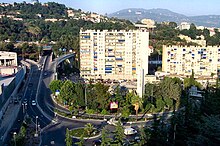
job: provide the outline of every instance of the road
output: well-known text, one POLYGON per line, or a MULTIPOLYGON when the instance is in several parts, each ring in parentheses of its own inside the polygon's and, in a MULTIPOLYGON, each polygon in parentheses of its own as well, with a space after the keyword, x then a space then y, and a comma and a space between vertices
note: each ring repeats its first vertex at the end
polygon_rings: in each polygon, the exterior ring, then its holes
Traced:
MULTIPOLYGON (((19 109, 19 113, 16 120, 17 122, 14 123, 11 129, 12 132, 16 132, 18 133, 21 126, 23 120, 25 116, 29 116, 34 124, 36 124, 36 116, 38 116, 37 123, 38 126, 39 124, 42 128, 46 126, 51 123, 51 120, 50 120, 42 115, 41 111, 38 109, 36 105, 32 105, 32 100, 35 100, 37 91, 38 84, 40 79, 41 70, 39 70, 37 65, 33 63, 30 62, 31 66, 27 80, 21 91, 18 93, 23 95, 20 102, 21 102, 21 108, 19 109)), ((13 135, 11 134, 7 137, 6 141, 7 143, 11 139, 13 135)), ((42 57, 40 61, 40 64, 43 64, 42 63, 45 58, 46 57, 42 57)))
MULTIPOLYGON (((49 145, 54 144, 57 146, 61 146, 65 145, 65 136, 66 128, 72 129, 73 128, 79 127, 83 127, 85 124, 90 123, 92 124, 100 130, 101 130, 102 127, 106 125, 106 122, 95 120, 73 120, 75 119, 70 120, 66 118, 61 117, 57 115, 57 116, 54 120, 58 121, 58 123, 56 124, 52 124, 43 130, 42 137, 42 144, 40 145, 49 145)), ((46 73, 43 77, 43 81, 40 89, 38 101, 39 105, 44 111, 45 112, 52 117, 54 117, 54 109, 57 108, 60 110, 67 111, 65 108, 61 107, 53 102, 51 98, 51 92, 49 88, 49 84, 54 78, 54 66, 56 65, 56 61, 52 61, 52 56, 48 56, 45 61, 44 74, 46 71, 46 73)), ((152 124, 152 120, 148 122, 143 122, 135 124, 125 123, 127 124, 123 126, 128 126, 139 127, 142 125, 148 126, 152 124)), ((95 139, 93 139, 85 141, 86 145, 92 145, 92 141, 95 139)), ((110 131, 114 131, 114 126, 107 126, 107 127, 110 131)), ((74 139, 74 143, 78 140, 74 139)), ((139 115, 140 118, 143 115, 139 115)), ((136 117, 135 115, 132 117, 136 117)))
MULTIPOLYGON (((26 83, 24 87, 24 95, 21 101, 23 104, 25 99, 27 99, 27 106, 22 106, 19 113, 18 117, 19 121, 22 121, 25 115, 30 116, 34 124, 40 125, 41 133, 41 146, 47 146, 52 145, 61 146, 65 145, 65 136, 66 128, 72 129, 78 127, 84 127, 85 124, 90 123, 92 124, 100 130, 107 123, 99 120, 89 120, 69 119, 61 117, 58 115, 55 116, 54 111, 55 108, 59 108, 60 110, 67 111, 66 109, 57 105, 52 101, 51 96, 51 92, 49 88, 49 84, 54 78, 54 67, 56 64, 55 60, 52 63, 52 56, 45 56, 40 59, 39 64, 43 67, 38 68, 37 64, 32 63, 29 79, 26 83), (32 105, 32 100, 36 100, 37 105, 32 105)), ((13 129, 19 129, 21 126, 21 122, 17 122, 13 124, 13 129)), ((95 139, 86 140, 86 145, 92 145, 92 141, 95 139)), ((114 131, 114 126, 107 126, 110 131, 114 131)), ((73 139, 75 143, 78 140, 73 139)), ((130 126, 128 122, 126 126, 130 126)))
MULTIPOLYGON (((38 101, 37 101, 41 109, 43 109, 43 112, 52 117, 54 121, 57 121, 57 123, 52 123, 48 124, 48 126, 43 129, 42 136, 42 141, 41 146, 47 145, 51 145, 51 143, 57 146, 61 146, 65 145, 65 138, 66 128, 73 129, 71 128, 82 127, 87 123, 91 123, 96 127, 100 127, 102 121, 90 120, 73 120, 75 119, 70 120, 59 116, 57 114, 56 118, 54 114, 54 108, 58 108, 62 110, 67 111, 65 108, 61 107, 58 105, 54 104, 51 98, 51 92, 49 88, 49 83, 53 80, 54 66, 55 65, 56 65, 55 61, 52 62, 52 56, 47 56, 46 59, 44 66, 42 81, 39 92, 38 101)), ((93 140, 88 140, 87 143, 91 145, 91 144, 93 140)), ((75 143, 78 140, 74 139, 75 143)), ((45 118, 44 115, 43 118, 45 118)))

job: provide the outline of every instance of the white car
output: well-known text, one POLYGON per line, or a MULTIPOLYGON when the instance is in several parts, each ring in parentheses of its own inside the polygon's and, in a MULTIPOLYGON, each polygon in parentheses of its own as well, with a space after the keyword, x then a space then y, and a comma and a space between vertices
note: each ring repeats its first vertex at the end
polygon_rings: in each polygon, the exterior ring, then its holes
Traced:
POLYGON ((124 134, 127 135, 132 135, 137 133, 137 131, 135 129, 131 128, 127 128, 125 129, 124 130, 124 134))
POLYGON ((36 105, 36 101, 34 100, 32 100, 32 105, 35 106, 36 105))

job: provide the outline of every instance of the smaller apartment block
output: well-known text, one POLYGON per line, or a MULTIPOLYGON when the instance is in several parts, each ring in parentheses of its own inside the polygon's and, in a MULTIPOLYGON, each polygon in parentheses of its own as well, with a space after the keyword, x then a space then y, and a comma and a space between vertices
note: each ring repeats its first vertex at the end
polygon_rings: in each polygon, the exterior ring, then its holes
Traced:
POLYGON ((189 76, 192 74, 192 70, 194 71, 195 75, 195 77, 200 77, 202 76, 207 77, 211 77, 211 75, 217 75, 220 70, 220 47, 216 46, 198 47, 200 46, 163 46, 162 70, 163 71, 170 74, 176 75, 189 76))
POLYGON ((139 71, 143 68, 146 75, 148 72, 148 59, 149 33, 145 30, 128 30, 130 31, 122 30, 119 31, 115 30, 110 31, 108 30, 99 31, 101 30, 84 30, 86 31, 80 30, 80 66, 81 76, 85 78, 92 78, 115 79, 126 79, 128 80, 137 79, 137 75, 139 71))

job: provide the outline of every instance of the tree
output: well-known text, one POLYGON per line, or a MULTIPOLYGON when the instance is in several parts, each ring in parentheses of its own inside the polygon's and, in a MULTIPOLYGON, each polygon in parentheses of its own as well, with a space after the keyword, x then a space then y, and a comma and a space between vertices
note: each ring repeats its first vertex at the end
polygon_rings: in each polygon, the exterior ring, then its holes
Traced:
POLYGON ((159 93, 162 97, 163 98, 169 98, 174 100, 176 105, 173 106, 176 106, 178 109, 180 102, 181 93, 182 89, 181 91, 181 86, 177 83, 174 82, 176 81, 171 78, 167 78, 166 76, 162 82, 161 81, 159 86, 161 87, 159 89, 160 93, 159 93))
POLYGON ((137 122, 138 114, 139 107, 142 107, 142 100, 139 96, 135 95, 137 96, 133 96, 131 100, 133 107, 134 105, 134 109, 136 112, 136 120, 137 122))
POLYGON ((122 145, 125 137, 124 130, 121 124, 121 121, 119 121, 119 123, 118 121, 116 125, 115 136, 114 134, 115 140, 118 144, 118 145, 122 145))
POLYGON ((52 93, 54 94, 56 91, 57 90, 61 90, 61 88, 63 84, 64 83, 60 80, 53 80, 49 85, 49 87, 52 93))
POLYGON ((97 107, 94 108, 96 109, 98 108, 99 110, 106 109, 107 109, 109 104, 108 102, 109 96, 110 98, 110 93, 108 92, 109 86, 107 86, 101 83, 98 83, 94 85, 93 88, 93 94, 90 95, 95 97, 92 98, 96 97, 95 98, 97 99, 95 99, 97 106, 97 107))
POLYGON ((121 111, 121 117, 124 118, 128 118, 130 114, 131 114, 129 109, 128 106, 124 106, 121 111))
POLYGON ((107 130, 108 129, 104 128, 102 130, 102 136, 101 134, 102 139, 101 146, 106 146, 110 144, 110 138, 106 137, 108 136, 107 130))
POLYGON ((140 144, 142 145, 146 145, 148 141, 149 140, 151 135, 149 129, 147 128, 141 127, 140 130, 140 144))
POLYGON ((75 103, 76 99, 75 92, 74 88, 75 89, 73 82, 69 80, 66 80, 61 88, 60 93, 58 97, 61 102, 65 104, 71 105, 71 103, 75 103))
POLYGON ((65 137, 66 146, 72 146, 73 140, 72 142, 72 137, 71 137, 69 129, 67 127, 66 132, 66 139, 65 137))

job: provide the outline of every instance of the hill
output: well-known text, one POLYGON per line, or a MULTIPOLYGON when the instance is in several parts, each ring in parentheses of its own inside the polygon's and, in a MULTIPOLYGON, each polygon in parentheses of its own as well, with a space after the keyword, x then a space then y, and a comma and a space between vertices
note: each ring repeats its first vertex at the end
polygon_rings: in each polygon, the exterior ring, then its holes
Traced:
POLYGON ((131 8, 129 9, 124 9, 108 15, 110 17, 115 17, 121 19, 127 19, 133 22, 136 22, 141 20, 142 19, 147 18, 152 19, 158 22, 165 22, 163 21, 172 22, 170 21, 178 23, 183 22, 185 22, 183 21, 194 23, 199 26, 200 25, 208 27, 220 27, 220 16, 218 15, 211 15, 193 16, 186 16, 182 14, 176 13, 166 9, 159 9, 161 8, 155 9, 147 9, 149 10, 138 8, 131 8))

